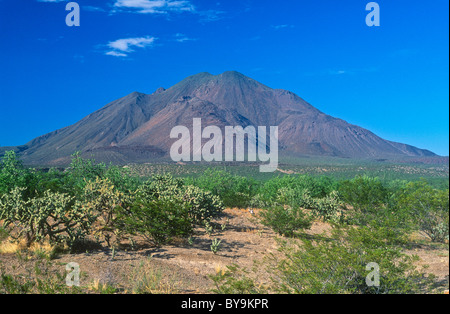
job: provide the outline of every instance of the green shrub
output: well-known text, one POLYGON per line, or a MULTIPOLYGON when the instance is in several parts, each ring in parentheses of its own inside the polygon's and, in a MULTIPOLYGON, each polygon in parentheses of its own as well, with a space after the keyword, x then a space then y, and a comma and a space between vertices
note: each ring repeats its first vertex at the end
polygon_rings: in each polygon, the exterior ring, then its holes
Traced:
POLYGON ((362 212, 369 212, 378 209, 387 203, 388 199, 388 190, 378 178, 373 178, 366 176, 358 176, 351 180, 346 180, 340 183, 339 192, 344 202, 352 206, 356 209, 362 212))
POLYGON ((274 270, 278 277, 273 287, 277 291, 287 293, 314 294, 345 294, 349 293, 356 294, 383 294, 416 293, 420 291, 419 283, 424 283, 423 275, 418 273, 413 263, 417 259, 401 252, 401 249, 395 246, 385 244, 385 231, 367 227, 356 228, 350 227, 345 229, 334 229, 330 240, 322 240, 316 241, 304 240, 302 245, 296 247, 284 246, 282 250, 286 258, 281 261, 274 270), (378 286, 369 286, 366 280, 371 271, 366 268, 372 263, 376 263, 379 267, 379 277, 380 281, 378 286))
POLYGON ((273 178, 265 182, 259 189, 257 193, 259 203, 269 207, 276 204, 287 205, 294 207, 299 207, 311 209, 316 207, 315 199, 324 198, 337 188, 337 184, 333 179, 326 177, 318 177, 318 178, 307 175, 287 175, 273 178))
POLYGON ((443 242, 449 238, 449 190, 440 190, 432 188, 427 182, 423 181, 409 183, 398 197, 398 207, 406 209, 416 226, 430 237, 432 241, 443 242))
POLYGON ((17 187, 24 188, 23 193, 27 198, 35 197, 39 195, 37 188, 40 181, 39 175, 36 171, 29 169, 25 168, 20 160, 17 156, 14 151, 7 151, 0 162, 0 195, 8 193, 12 190, 17 187))
POLYGON ((376 217, 382 217, 391 201, 391 195, 389 189, 385 187, 381 181, 377 178, 373 178, 366 176, 358 176, 351 180, 346 180, 341 182, 338 191, 343 204, 350 205, 350 209, 347 213, 348 218, 351 223, 355 223, 359 225, 365 225, 376 217))
POLYGON ((19 160, 14 151, 7 151, 0 162, 0 194, 8 193, 12 189, 17 186, 23 187, 22 181, 23 176, 25 172, 24 168, 21 161, 19 160))
POLYGON ((130 170, 127 168, 123 168, 118 166, 110 165, 105 172, 103 178, 107 179, 120 191, 126 194, 130 194, 132 191, 136 191, 139 185, 139 180, 135 177, 132 176, 130 170))
POLYGON ((71 163, 68 169, 66 169, 65 188, 73 195, 80 195, 82 192, 87 182, 95 180, 103 177, 106 170, 106 165, 102 163, 96 164, 94 159, 86 159, 82 158, 79 152, 78 153, 73 154, 71 163))
POLYGON ((269 208, 270 206, 267 202, 266 198, 261 194, 257 194, 251 198, 249 203, 249 207, 254 208, 269 208))
POLYGON ((123 210, 118 219, 122 219, 125 230, 128 234, 137 235, 141 235, 158 246, 168 243, 175 237, 181 237, 188 238, 193 232, 192 222, 189 216, 189 208, 184 204, 180 202, 172 201, 165 199, 160 199, 152 201, 137 201, 132 204, 129 209, 123 210))
POLYGON ((190 184, 196 186, 205 191, 208 191, 221 199, 225 206, 230 207, 247 208, 250 204, 252 197, 256 195, 258 187, 257 183, 254 179, 230 174, 226 171, 214 169, 207 169, 201 176, 191 181, 190 184))
POLYGON ((301 196, 300 190, 295 184, 295 177, 291 176, 284 176, 282 177, 276 177, 264 183, 259 190, 259 194, 264 197, 264 201, 268 204, 274 204, 278 197, 280 189, 289 189, 294 191, 289 193, 294 193, 301 196))
POLYGON ((302 195, 305 190, 308 190, 310 194, 313 198, 320 198, 324 197, 334 190, 335 182, 331 178, 323 177, 316 178, 308 175, 288 175, 284 176, 276 177, 266 182, 260 190, 271 199, 275 199, 276 196, 279 190, 283 188, 288 188, 295 191, 298 195, 302 195))
POLYGON ((322 198, 313 198, 309 190, 307 189, 302 190, 301 194, 298 194, 294 189, 290 188, 282 187, 277 192, 276 200, 275 204, 285 205, 291 208, 302 208, 311 210, 315 217, 321 218, 325 221, 337 222, 342 221, 343 217, 342 207, 343 207, 338 191, 334 191, 322 198))
POLYGON ((268 209, 264 209, 261 213, 261 220, 262 224, 271 228, 276 232, 281 235, 289 237, 293 237, 298 236, 299 232, 310 228, 313 220, 312 216, 304 212, 301 208, 297 207, 292 208, 290 207, 275 206, 275 207, 268 209))
POLYGON ((31 172, 33 179, 28 183, 27 188, 29 190, 34 191, 36 196, 42 196, 45 191, 49 191, 54 192, 63 193, 71 195, 74 195, 73 191, 72 191, 65 186, 66 177, 65 173, 59 170, 51 168, 48 172, 40 171, 36 170, 31 172))

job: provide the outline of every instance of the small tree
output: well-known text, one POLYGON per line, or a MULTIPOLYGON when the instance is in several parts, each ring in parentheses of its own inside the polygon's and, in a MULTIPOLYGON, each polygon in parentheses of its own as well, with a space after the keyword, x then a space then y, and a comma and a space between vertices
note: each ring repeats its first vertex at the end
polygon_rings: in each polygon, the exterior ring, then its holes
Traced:
POLYGON ((0 162, 0 194, 7 193, 11 191, 15 187, 25 187, 25 179, 24 177, 27 171, 26 170, 14 151, 7 151, 0 162))
POLYGON ((97 178, 102 178, 106 170, 106 165, 102 163, 96 164, 94 159, 85 159, 81 157, 80 152, 76 152, 76 153, 72 155, 72 160, 70 165, 67 170, 66 181, 66 186, 67 192, 69 192, 73 195, 80 195, 87 182, 93 181, 97 178))
POLYGON ((388 191, 378 178, 373 178, 366 176, 358 176, 353 179, 341 182, 339 189, 340 194, 343 200, 357 209, 363 212, 371 211, 380 207, 387 203, 388 195, 388 191))
POLYGON ((412 182, 407 185, 403 192, 398 198, 398 206, 406 209, 412 217, 418 228, 430 237, 432 241, 441 242, 448 240, 449 234, 449 190, 440 190, 432 188, 427 182, 423 181, 412 182))
POLYGON ((378 178, 373 178, 366 176, 358 176, 351 180, 348 180, 341 182, 338 191, 341 198, 342 202, 352 207, 352 210, 348 211, 347 215, 350 220, 360 225, 365 225, 376 216, 379 216, 382 211, 389 202, 389 191, 378 178))

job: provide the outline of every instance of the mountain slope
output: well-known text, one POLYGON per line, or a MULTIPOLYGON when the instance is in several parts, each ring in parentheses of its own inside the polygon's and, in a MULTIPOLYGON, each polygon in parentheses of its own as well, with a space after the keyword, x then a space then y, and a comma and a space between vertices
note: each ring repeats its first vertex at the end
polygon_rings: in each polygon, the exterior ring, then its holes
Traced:
POLYGON ((102 161, 119 163, 134 162, 147 162, 157 159, 168 158, 171 146, 176 140, 170 138, 170 131, 174 126, 181 125, 191 128, 193 118, 202 118, 203 127, 208 125, 227 126, 279 126, 280 155, 313 155, 359 158, 395 158, 407 156, 436 156, 432 152, 407 145, 384 140, 367 130, 323 113, 293 93, 285 90, 272 89, 237 72, 226 72, 219 75, 201 73, 187 78, 166 90, 161 88, 152 94, 132 93, 107 105, 72 125, 37 138, 21 147, 21 155, 25 162, 31 164, 66 164, 70 159, 70 155, 78 151, 102 161))

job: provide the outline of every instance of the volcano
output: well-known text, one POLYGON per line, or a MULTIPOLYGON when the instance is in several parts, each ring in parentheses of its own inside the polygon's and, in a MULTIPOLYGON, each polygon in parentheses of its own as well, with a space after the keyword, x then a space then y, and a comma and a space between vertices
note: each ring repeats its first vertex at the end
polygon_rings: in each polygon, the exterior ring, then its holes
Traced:
POLYGON ((26 164, 45 165, 64 165, 69 163, 73 153, 79 151, 84 156, 92 157, 99 161, 119 164, 149 162, 160 160, 170 160, 169 156, 170 148, 175 140, 170 138, 171 129, 176 126, 183 125, 190 128, 194 118, 202 118, 203 125, 228 126, 279 126, 279 156, 326 156, 350 158, 369 159, 437 156, 434 153, 408 145, 382 139, 368 130, 323 113, 292 92, 280 89, 272 89, 238 72, 231 71, 216 75, 201 73, 189 77, 168 89, 160 88, 152 94, 135 92, 110 103, 74 124, 36 138, 24 145, 15 148, 26 164))

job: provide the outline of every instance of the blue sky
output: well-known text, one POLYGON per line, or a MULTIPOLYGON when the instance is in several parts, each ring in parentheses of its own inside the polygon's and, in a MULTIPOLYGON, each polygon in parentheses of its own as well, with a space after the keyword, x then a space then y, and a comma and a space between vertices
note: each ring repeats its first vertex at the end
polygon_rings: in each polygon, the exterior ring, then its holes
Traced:
POLYGON ((448 1, 390 0, 377 1, 380 7, 380 26, 368 27, 365 22, 367 0, 279 0, 77 0, 81 8, 79 27, 68 27, 65 22, 67 0, 0 0, 0 146, 21 145, 36 137, 74 123, 109 102, 135 91, 151 93, 161 86, 168 88, 188 76, 201 72, 217 74, 230 70, 236 70, 271 87, 291 90, 322 111, 368 129, 384 138, 431 150, 441 155, 449 155, 449 82, 448 1))

